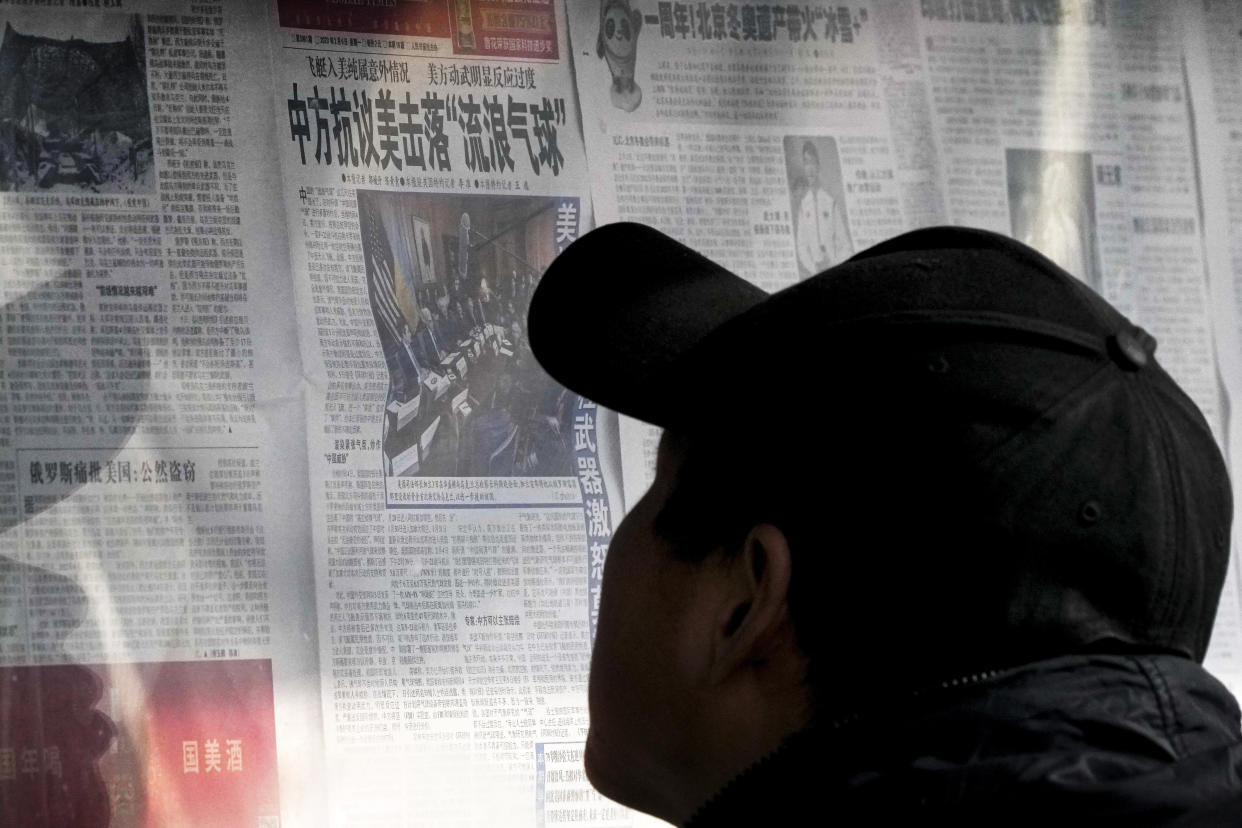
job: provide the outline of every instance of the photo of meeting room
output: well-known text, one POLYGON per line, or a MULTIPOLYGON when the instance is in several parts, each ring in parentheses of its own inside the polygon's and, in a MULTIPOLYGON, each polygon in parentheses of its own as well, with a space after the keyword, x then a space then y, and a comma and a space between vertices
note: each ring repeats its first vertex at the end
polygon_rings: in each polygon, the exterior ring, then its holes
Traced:
POLYGON ((358 191, 359 217, 369 298, 390 380, 383 417, 383 461, 387 477, 554 477, 571 475, 572 395, 543 372, 534 359, 525 337, 526 311, 536 283, 558 251, 558 238, 577 236, 577 199, 358 191))

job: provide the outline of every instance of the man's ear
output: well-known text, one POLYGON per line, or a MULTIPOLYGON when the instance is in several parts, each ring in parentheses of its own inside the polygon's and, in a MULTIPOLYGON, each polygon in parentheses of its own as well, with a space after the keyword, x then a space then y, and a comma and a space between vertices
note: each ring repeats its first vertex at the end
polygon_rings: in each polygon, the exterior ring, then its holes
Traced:
POLYGON ((711 678, 718 682, 751 665, 767 661, 782 654, 795 655, 797 646, 788 604, 788 595, 792 570, 792 558, 787 538, 779 528, 770 524, 758 524, 751 529, 739 551, 721 562, 725 570, 724 589, 715 621, 711 678))

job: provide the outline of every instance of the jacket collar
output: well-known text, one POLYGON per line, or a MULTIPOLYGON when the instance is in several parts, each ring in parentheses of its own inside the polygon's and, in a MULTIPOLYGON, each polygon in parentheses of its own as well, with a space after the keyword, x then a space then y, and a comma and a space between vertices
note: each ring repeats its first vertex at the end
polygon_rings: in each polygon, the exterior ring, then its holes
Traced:
MULTIPOLYGON (((1242 812, 1242 738, 1237 701, 1197 663, 1180 656, 1077 655, 1046 660, 1007 670, 969 675, 916 691, 893 695, 866 710, 821 721, 789 737, 779 748, 748 767, 710 799, 685 823, 686 827, 815 824, 865 812, 873 819, 877 814, 998 815, 995 802, 1027 802, 1044 819, 1066 814, 1204 814, 1231 813, 1242 812)), ((1020 814, 1020 804, 1003 814, 1020 814)))

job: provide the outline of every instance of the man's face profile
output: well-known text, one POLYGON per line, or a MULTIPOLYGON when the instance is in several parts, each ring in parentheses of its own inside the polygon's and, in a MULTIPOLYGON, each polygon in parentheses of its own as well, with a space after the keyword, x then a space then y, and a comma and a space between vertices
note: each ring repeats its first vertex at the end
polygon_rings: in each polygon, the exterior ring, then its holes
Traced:
POLYGON ((679 633, 690 622, 691 596, 685 591, 690 587, 693 565, 674 559, 672 543, 655 532, 655 519, 667 501, 684 456, 684 444, 666 433, 661 443, 654 484, 618 526, 606 559, 589 690, 590 724, 584 758, 586 772, 593 785, 608 797, 643 810, 655 810, 661 803, 651 801, 653 784, 672 775, 669 768, 684 750, 689 709, 693 702, 685 687, 686 655, 680 648, 679 633))
POLYGON ((691 449, 684 437, 666 432, 660 445, 655 482, 618 527, 606 558, 589 687, 590 726, 583 759, 588 779, 602 794, 627 806, 680 823, 754 757, 775 748, 785 735, 803 724, 808 711, 805 656, 797 645, 786 601, 792 561, 783 535, 773 525, 756 525, 744 538, 690 555, 686 535, 706 535, 696 525, 670 539, 660 518, 678 487, 687 485, 682 473, 691 449))

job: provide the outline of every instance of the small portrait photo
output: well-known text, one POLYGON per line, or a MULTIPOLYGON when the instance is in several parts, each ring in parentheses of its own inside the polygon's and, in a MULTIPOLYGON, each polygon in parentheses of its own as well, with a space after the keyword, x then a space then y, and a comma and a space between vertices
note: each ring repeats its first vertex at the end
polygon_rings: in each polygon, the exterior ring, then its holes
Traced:
POLYGON ((1097 245, 1092 164, 1090 153, 1021 149, 1007 149, 1006 154, 1006 170, 1012 236, 1039 251, 1072 275, 1082 280, 1098 292, 1102 288, 1097 245))
POLYGON ((0 15, 4 30, 0 43, 0 191, 24 190, 81 191, 104 193, 142 193, 154 191, 155 173, 152 151, 152 130, 148 99, 146 41, 143 20, 138 15, 81 13, 50 10, 0 15))
POLYGON ((812 136, 786 136, 783 141, 785 163, 798 265, 800 278, 809 278, 853 256, 854 250, 845 203, 841 171, 836 143, 832 137, 812 136))

